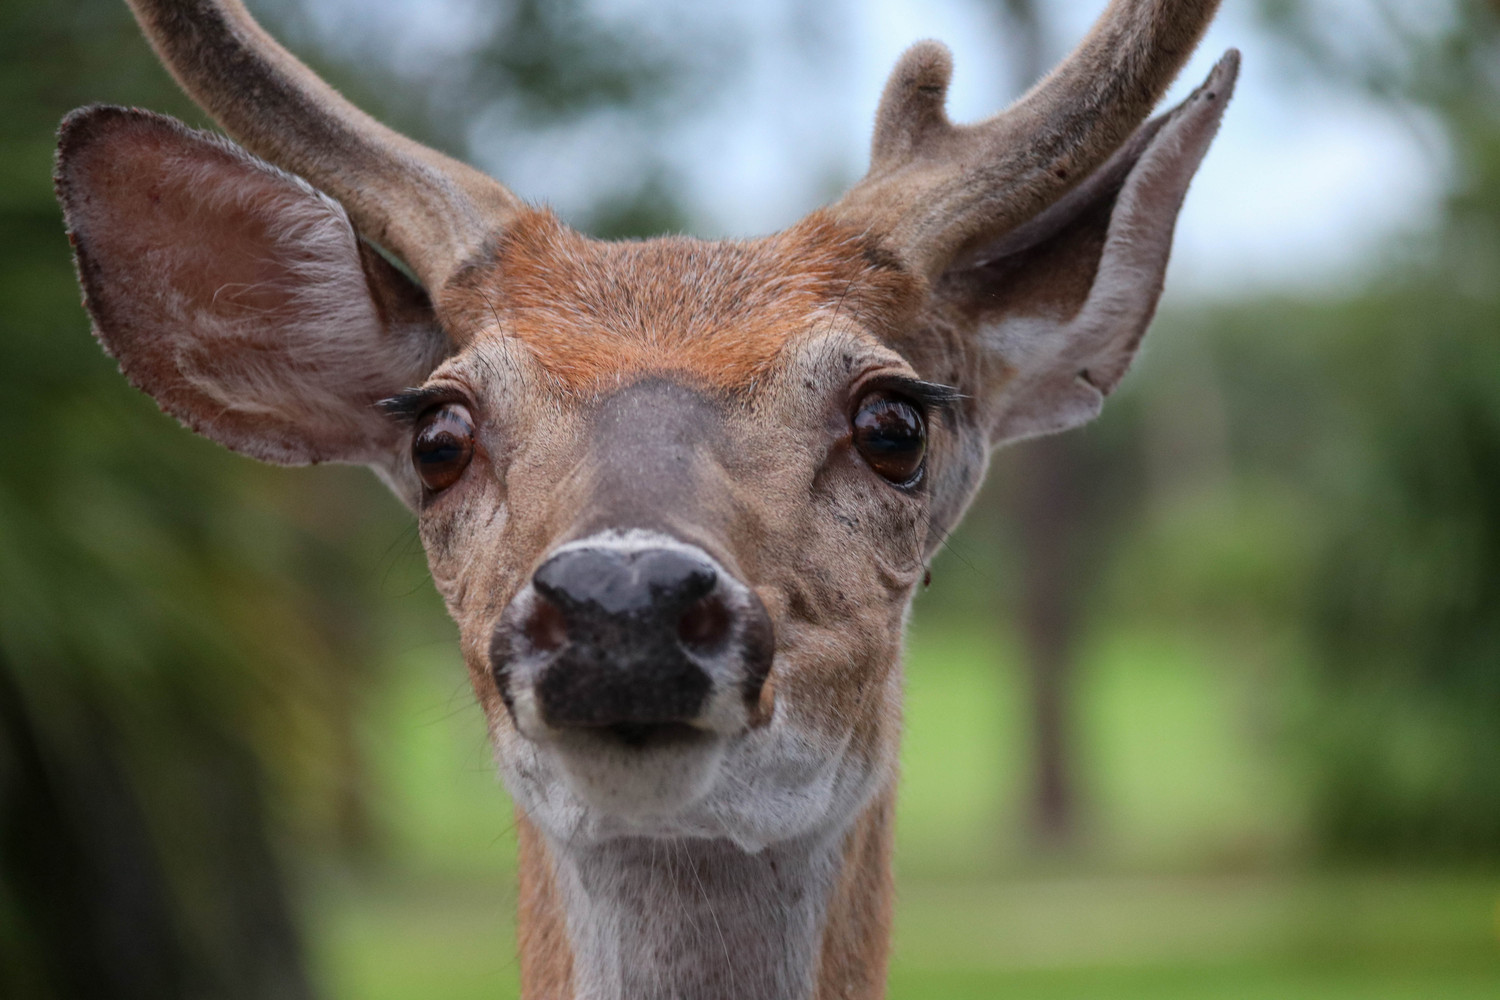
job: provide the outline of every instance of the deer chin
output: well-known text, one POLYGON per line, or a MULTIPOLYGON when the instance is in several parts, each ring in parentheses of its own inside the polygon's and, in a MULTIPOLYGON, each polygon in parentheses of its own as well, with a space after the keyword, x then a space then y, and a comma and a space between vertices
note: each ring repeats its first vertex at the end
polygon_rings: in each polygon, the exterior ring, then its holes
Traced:
POLYGON ((654 734, 642 740, 622 739, 618 734, 588 730, 552 731, 535 740, 513 729, 498 744, 502 778, 515 801, 554 842, 584 846, 623 837, 664 837, 704 835, 704 804, 722 782, 730 739, 704 731, 654 734))
POLYGON ((877 790, 895 780, 895 750, 870 754, 856 750, 846 740, 805 727, 779 710, 767 724, 730 734, 701 730, 654 733, 636 746, 612 733, 583 730, 545 730, 534 737, 524 728, 506 724, 493 732, 501 776, 516 804, 557 848, 583 848, 634 838, 724 840, 751 854, 776 844, 841 832, 877 790))
POLYGON ((680 816, 708 794, 719 777, 728 742, 725 736, 685 725, 669 724, 660 726, 632 728, 569 729, 556 732, 538 746, 538 754, 553 758, 565 786, 583 807, 613 827, 643 835, 671 832, 680 816))

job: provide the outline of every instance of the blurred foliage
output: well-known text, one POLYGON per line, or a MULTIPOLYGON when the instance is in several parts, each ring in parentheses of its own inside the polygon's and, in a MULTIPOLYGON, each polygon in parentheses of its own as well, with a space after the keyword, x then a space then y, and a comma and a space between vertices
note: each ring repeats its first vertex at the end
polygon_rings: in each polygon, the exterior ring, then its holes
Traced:
POLYGON ((695 36, 692 24, 677 24, 666 36, 587 0, 502 0, 477 6, 452 4, 435 15, 465 20, 469 29, 459 49, 439 54, 419 51, 401 60, 401 47, 376 25, 352 18, 359 5, 345 0, 325 8, 346 23, 317 26, 315 12, 296 0, 275 0, 263 13, 284 23, 279 35, 303 55, 321 50, 320 72, 362 107, 378 110, 382 119, 404 133, 506 178, 509 155, 571 131, 613 136, 613 144, 587 147, 607 165, 597 191, 569 223, 601 239, 641 237, 686 229, 689 219, 673 192, 671 169, 652 139, 662 123, 712 92, 730 54, 712 38, 695 36), (628 122, 628 129, 609 129, 616 119, 628 122))
POLYGON ((354 479, 324 477, 324 500, 348 519, 312 513, 281 471, 259 468, 187 437, 126 385, 89 335, 49 179, 53 131, 65 111, 96 99, 145 104, 197 119, 149 54, 123 5, 25 1, 0 10, 0 193, 0 390, 7 402, 0 420, 0 697, 0 995, 23 997, 303 996, 309 993, 281 870, 289 845, 347 845, 364 837, 351 728, 364 661, 379 627, 363 594, 371 589, 359 553, 362 530, 392 537, 396 529, 354 479))
POLYGON ((1425 857, 1500 857, 1500 12, 1489 2, 1458 0, 1439 7, 1382 5, 1381 35, 1365 42, 1310 14, 1317 5, 1272 4, 1272 19, 1321 71, 1432 115, 1442 132, 1452 161, 1453 190, 1440 226, 1373 278, 1367 292, 1345 303, 1302 308, 1278 318, 1273 338, 1228 335, 1222 371, 1245 372, 1241 393, 1230 389, 1230 421, 1257 467, 1285 473, 1308 487, 1322 531, 1310 570, 1305 607, 1322 699, 1310 735, 1319 777, 1314 818, 1330 849, 1425 857), (1291 435, 1258 436, 1269 385, 1287 383, 1291 364, 1303 390, 1276 418, 1291 435), (1280 346, 1281 365, 1248 357, 1268 339, 1280 346))
POLYGON ((1313 774, 1310 804, 1315 837, 1327 852, 1427 858, 1500 858, 1500 19, 1493 5, 1469 0, 1435 6, 1379 4, 1378 31, 1354 32, 1327 3, 1268 0, 1267 19, 1303 58, 1302 70, 1369 91, 1437 124, 1452 161, 1452 192, 1438 226, 1386 257, 1361 292, 1339 299, 1235 304, 1178 316, 1171 326, 1208 332, 1199 371, 1159 371, 1137 388, 1145 397, 1175 379, 1199 379, 1223 434, 1223 488, 1239 499, 1235 514, 1208 517, 1206 533, 1189 530, 1149 552, 1174 552, 1191 571, 1160 588, 1186 598, 1184 619, 1270 634, 1300 621, 1312 690, 1295 728, 1313 774))

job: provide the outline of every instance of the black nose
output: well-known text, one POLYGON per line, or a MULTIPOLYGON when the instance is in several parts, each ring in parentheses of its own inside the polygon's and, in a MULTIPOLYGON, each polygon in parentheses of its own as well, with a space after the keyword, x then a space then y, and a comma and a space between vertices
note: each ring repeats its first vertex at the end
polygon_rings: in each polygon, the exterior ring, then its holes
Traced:
POLYGON ((673 547, 632 550, 582 548, 563 551, 545 562, 533 576, 535 598, 510 626, 519 632, 528 653, 547 661, 535 678, 535 694, 542 717, 552 726, 613 727, 627 738, 647 727, 689 722, 701 714, 715 681, 704 665, 731 644, 736 622, 713 564, 673 547))

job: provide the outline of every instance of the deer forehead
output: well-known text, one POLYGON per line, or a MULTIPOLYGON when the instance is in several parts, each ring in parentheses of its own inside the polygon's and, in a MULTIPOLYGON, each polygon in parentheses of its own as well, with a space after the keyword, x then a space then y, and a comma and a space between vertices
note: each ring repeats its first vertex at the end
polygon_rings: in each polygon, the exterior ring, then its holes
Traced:
POLYGON ((916 314, 924 288, 875 239, 817 214, 774 236, 748 241, 709 241, 683 237, 617 242, 589 239, 559 222, 550 212, 531 211, 447 286, 437 305, 447 327, 460 344, 498 326, 525 346, 535 361, 564 389, 579 390, 644 374, 677 373, 704 387, 731 390, 753 385, 768 373, 793 337, 827 324, 852 325, 882 339, 916 314))

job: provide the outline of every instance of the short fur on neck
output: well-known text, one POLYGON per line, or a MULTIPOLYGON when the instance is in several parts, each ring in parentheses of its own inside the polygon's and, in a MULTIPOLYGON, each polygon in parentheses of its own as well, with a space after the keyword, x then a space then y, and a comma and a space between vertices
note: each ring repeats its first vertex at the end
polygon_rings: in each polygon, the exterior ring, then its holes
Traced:
POLYGON ((523 815, 519 816, 523 931, 520 942, 523 995, 530 999, 626 1000, 637 997, 669 997, 684 1000, 751 997, 777 1000, 883 997, 893 896, 891 873, 894 782, 889 780, 847 828, 748 852, 725 840, 635 838, 581 848, 549 843, 523 815))

